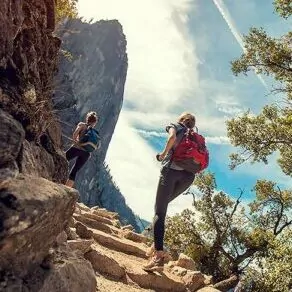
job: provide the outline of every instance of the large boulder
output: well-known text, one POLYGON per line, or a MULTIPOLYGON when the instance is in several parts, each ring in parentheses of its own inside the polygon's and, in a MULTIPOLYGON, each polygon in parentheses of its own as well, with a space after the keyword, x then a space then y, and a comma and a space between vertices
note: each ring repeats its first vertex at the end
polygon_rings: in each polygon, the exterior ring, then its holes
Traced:
POLYGON ((51 257, 49 269, 38 268, 31 271, 24 279, 17 276, 11 277, 4 276, 4 282, 1 278, 0 285, 0 291, 15 292, 78 292, 82 291, 91 292, 96 292, 96 279, 94 271, 90 263, 81 256, 74 252, 66 246, 63 246, 62 248, 55 250, 51 257))
POLYGON ((57 254, 52 264, 52 266, 48 274, 45 278, 41 288, 34 291, 43 292, 47 292, 51 291, 58 292, 78 292, 82 291, 91 292, 96 292, 96 279, 94 271, 90 263, 82 257, 77 255, 76 253, 66 251, 61 253, 57 254))
POLYGON ((73 189, 47 181, 46 179, 29 176, 20 175, 16 178, 11 180, 5 187, 0 189, 0 268, 10 270, 19 276, 24 276, 31 267, 42 262, 49 249, 54 243, 58 234, 62 232, 67 224, 72 214, 74 205, 76 201, 78 193, 73 189))

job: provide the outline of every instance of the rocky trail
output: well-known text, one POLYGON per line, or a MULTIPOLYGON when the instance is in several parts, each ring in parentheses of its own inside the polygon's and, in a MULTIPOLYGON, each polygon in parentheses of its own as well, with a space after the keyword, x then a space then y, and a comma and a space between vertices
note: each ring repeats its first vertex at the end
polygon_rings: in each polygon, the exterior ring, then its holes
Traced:
POLYGON ((109 291, 212 291, 216 291, 211 285, 212 278, 203 274, 195 269, 195 263, 185 255, 181 255, 177 261, 169 261, 161 272, 145 272, 142 267, 147 261, 146 251, 149 248, 150 240, 143 235, 135 233, 130 226, 121 227, 118 218, 118 214, 95 207, 89 208, 82 204, 77 204, 74 214, 66 231, 67 239, 61 244, 68 245, 71 249, 79 252, 91 263, 96 275, 96 291, 108 292, 109 291), (206 286, 210 286, 206 289, 198 290, 206 286))

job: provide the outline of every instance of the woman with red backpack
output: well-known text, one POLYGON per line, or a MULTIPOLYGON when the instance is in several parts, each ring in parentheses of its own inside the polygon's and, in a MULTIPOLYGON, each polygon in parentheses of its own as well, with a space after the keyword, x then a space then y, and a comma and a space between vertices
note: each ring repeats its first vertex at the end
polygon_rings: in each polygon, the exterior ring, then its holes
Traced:
POLYGON ((164 264, 164 257, 163 244, 165 229, 165 221, 168 204, 177 197, 189 188, 193 182, 195 177, 195 173, 199 172, 208 165, 208 152, 205 146, 205 142, 203 137, 193 131, 195 124, 195 116, 189 113, 182 113, 177 122, 179 123, 171 124, 165 128, 169 136, 163 152, 157 155, 157 160, 161 161, 162 165, 156 196, 155 209, 155 214, 152 226, 154 237, 154 244, 148 254, 151 258, 148 264, 142 268, 146 271, 153 271, 162 268, 164 264), (201 155, 201 158, 197 158, 201 155))
POLYGON ((77 126, 73 134, 73 139, 74 143, 66 152, 66 157, 68 161, 72 160, 72 159, 76 158, 75 164, 74 164, 69 173, 69 178, 66 183, 67 186, 72 187, 74 186, 74 184, 77 172, 82 168, 90 156, 90 152, 91 152, 100 147, 100 137, 98 131, 94 128, 97 123, 98 119, 96 112, 87 112, 86 118, 86 122, 80 122, 77 126))

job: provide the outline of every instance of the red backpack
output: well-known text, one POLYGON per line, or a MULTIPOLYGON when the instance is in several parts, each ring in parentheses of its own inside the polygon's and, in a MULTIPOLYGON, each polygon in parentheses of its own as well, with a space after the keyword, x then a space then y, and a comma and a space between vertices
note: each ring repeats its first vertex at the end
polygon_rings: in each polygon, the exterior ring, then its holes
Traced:
POLYGON ((205 138, 201 135, 197 133, 192 129, 187 129, 178 145, 176 146, 172 155, 172 161, 174 161, 177 166, 181 167, 187 171, 194 173, 198 173, 208 167, 209 161, 209 153, 206 147, 205 138))

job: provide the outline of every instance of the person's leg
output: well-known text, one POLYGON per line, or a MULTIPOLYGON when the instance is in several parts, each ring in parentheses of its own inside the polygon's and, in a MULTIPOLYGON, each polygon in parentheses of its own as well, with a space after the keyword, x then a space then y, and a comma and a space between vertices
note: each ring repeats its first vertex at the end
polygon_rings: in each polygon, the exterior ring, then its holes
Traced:
POLYGON ((176 171, 171 169, 163 169, 161 173, 158 185, 156 197, 155 210, 155 214, 152 226, 153 226, 154 242, 154 250, 153 248, 154 254, 152 251, 153 256, 149 263, 142 268, 147 271, 152 271, 158 268, 163 267, 164 260, 163 243, 165 228, 164 226, 168 203, 169 197, 173 191, 175 184, 175 175, 176 171))
POLYGON ((66 158, 69 161, 75 158, 76 156, 77 158, 78 152, 77 150, 79 150, 73 146, 72 146, 65 152, 66 158))
POLYGON ((194 180, 195 176, 195 174, 185 171, 180 171, 180 173, 177 177, 177 179, 173 191, 169 197, 169 199, 168 203, 169 203, 185 191, 190 187, 194 180))
MULTIPOLYGON (((77 157, 78 155, 78 149, 73 146, 72 146, 66 151, 65 156, 66 154, 66 159, 69 161, 77 157)), ((71 180, 70 178, 66 181, 65 185, 69 187, 73 187, 74 183, 74 180, 71 180)))
POLYGON ((155 208, 155 214, 153 222, 154 246, 156 250, 163 250, 163 241, 165 228, 164 227, 165 220, 169 199, 174 189, 176 181, 176 170, 168 169, 164 169, 161 173, 158 185, 156 197, 155 208))
POLYGON ((74 165, 73 166, 69 174, 69 179, 66 184, 68 186, 73 187, 74 185, 75 180, 77 172, 81 169, 88 159, 90 155, 89 153, 79 149, 77 149, 77 158, 74 165))

